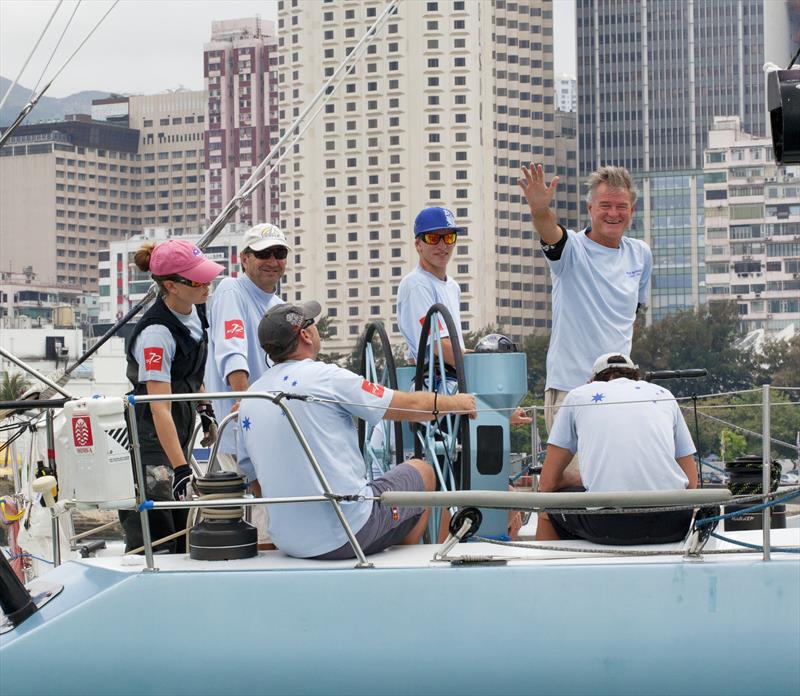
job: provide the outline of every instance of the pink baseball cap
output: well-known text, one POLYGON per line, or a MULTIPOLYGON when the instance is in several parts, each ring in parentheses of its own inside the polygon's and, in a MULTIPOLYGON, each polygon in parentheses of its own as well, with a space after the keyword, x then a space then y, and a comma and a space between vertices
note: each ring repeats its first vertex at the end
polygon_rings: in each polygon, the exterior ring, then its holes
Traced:
POLYGON ((151 253, 149 266, 151 274, 159 276, 179 275, 186 279, 202 283, 209 283, 224 270, 223 266, 207 259, 197 246, 185 240, 172 239, 157 244, 151 253))

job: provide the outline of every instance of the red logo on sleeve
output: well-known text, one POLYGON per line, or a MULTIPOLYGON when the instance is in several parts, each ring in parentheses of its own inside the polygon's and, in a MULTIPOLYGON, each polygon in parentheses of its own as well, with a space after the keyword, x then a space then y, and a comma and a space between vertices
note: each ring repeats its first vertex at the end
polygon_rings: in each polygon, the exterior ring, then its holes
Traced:
POLYGON ((73 416, 72 421, 73 442, 76 449, 80 452, 85 448, 89 448, 93 446, 93 439, 92 435, 91 422, 88 416, 73 416))
POLYGON ((382 385, 375 384, 367 380, 362 381, 361 389, 379 398, 383 396, 385 390, 382 385))
POLYGON ((224 325, 225 331, 225 339, 245 339, 245 333, 243 321, 239 319, 234 319, 232 320, 225 321, 224 325))
MULTIPOLYGON (((445 327, 440 317, 439 319, 438 317, 437 322, 440 330, 444 330, 445 327)), ((419 319, 419 323, 422 327, 424 325, 425 319, 427 315, 425 315, 419 319)))
POLYGON ((145 369, 148 371, 161 371, 163 368, 163 347, 145 347, 143 353, 144 353, 145 369))

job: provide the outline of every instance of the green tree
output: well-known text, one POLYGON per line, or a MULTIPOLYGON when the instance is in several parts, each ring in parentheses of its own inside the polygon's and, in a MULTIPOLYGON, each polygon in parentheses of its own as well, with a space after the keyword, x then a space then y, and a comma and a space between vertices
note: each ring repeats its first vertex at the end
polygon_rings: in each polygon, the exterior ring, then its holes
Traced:
POLYGON ((668 383, 668 387, 677 396, 711 393, 748 388, 754 384, 755 361, 752 353, 738 349, 735 344, 738 337, 738 312, 734 302, 714 302, 694 310, 686 310, 667 317, 645 328, 634 336, 632 357, 644 372, 652 370, 704 368, 708 369, 708 377, 696 380, 678 380, 668 383))
POLYGON ((7 401, 13 401, 20 398, 30 386, 29 382, 22 373, 14 373, 4 372, 0 387, 0 400, 7 401))
POLYGON ((748 447, 746 437, 727 428, 722 428, 719 439, 721 458, 725 461, 731 461, 747 453, 748 447))
MULTIPOLYGON (((763 345, 757 358, 758 366, 756 375, 759 383, 785 387, 798 387, 800 380, 800 334, 796 334, 789 341, 775 340, 766 340, 763 345)), ((789 399, 800 402, 800 391, 787 391, 786 394, 789 399)))
MULTIPOLYGON (((324 350, 324 341, 334 335, 334 319, 327 315, 320 317, 315 323, 320 336, 321 342, 323 343, 322 347, 324 350)), ((324 362, 340 364, 345 357, 343 354, 336 352, 329 353, 321 349, 318 359, 324 362)))
POLYGON ((528 386, 528 390, 533 394, 539 396, 543 395, 545 387, 546 371, 546 359, 549 342, 549 334, 543 333, 534 333, 524 338, 522 348, 526 354, 528 386))
MULTIPOLYGON (((693 402, 688 399, 680 400, 682 411, 701 456, 717 453, 723 431, 728 430, 744 438, 746 445, 745 453, 758 454, 762 452, 763 407, 761 389, 755 389, 740 394, 698 399, 699 438, 695 429, 693 402)), ((796 450, 794 446, 796 433, 800 427, 800 405, 786 399, 782 392, 772 389, 770 415, 771 452, 774 457, 796 457, 796 450)))

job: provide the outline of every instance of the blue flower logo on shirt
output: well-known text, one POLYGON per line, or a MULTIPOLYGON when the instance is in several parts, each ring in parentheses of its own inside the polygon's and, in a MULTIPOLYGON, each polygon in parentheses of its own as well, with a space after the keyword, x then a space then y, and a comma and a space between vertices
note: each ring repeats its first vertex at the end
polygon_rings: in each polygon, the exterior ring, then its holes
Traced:
POLYGON ((251 427, 252 424, 249 418, 250 417, 245 417, 242 423, 242 427, 245 431, 249 431, 251 427))
POLYGON ((604 398, 604 394, 600 393, 595 393, 591 398, 591 399, 593 403, 597 403, 601 402, 604 398))

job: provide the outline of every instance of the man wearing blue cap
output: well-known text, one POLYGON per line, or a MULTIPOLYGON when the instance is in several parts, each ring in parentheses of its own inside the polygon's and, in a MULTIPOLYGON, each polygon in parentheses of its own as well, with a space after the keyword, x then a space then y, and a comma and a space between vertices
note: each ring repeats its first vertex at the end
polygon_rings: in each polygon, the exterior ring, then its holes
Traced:
POLYGON ((446 327, 440 325, 442 351, 445 362, 450 365, 454 365, 452 341, 457 340, 463 352, 464 346, 460 315, 460 287, 455 280, 447 275, 447 265, 452 256, 458 235, 465 233, 465 228, 457 226, 452 211, 441 207, 430 207, 422 210, 415 219, 414 229, 416 250, 419 256, 419 265, 402 279, 397 294, 397 311, 399 328, 407 343, 406 358, 416 363, 421 327, 431 306, 438 303, 446 306, 452 317, 458 334, 455 338, 449 336, 446 327))

